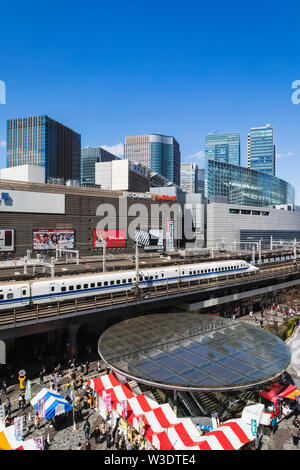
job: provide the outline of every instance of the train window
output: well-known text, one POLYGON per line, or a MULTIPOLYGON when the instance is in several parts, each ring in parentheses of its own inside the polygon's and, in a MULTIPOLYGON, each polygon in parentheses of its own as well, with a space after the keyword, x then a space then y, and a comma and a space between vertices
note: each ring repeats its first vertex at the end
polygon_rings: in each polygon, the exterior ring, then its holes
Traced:
POLYGON ((155 279, 158 279, 158 275, 155 275, 155 279))
POLYGON ((81 290, 81 285, 77 285, 76 288, 77 290, 81 290))
POLYGON ((61 292, 65 292, 66 290, 66 286, 62 286, 64 287, 61 287, 61 292))
POLYGON ((127 283, 126 279, 123 279, 122 282, 123 284, 127 283))
POLYGON ((114 285, 115 283, 115 281, 113 279, 111 282, 110 280, 110 285, 114 285))
POLYGON ((210 271, 212 270, 208 269, 208 273, 212 272, 210 271))
POLYGON ((27 290, 23 290, 23 294, 21 295, 26 295, 27 292, 25 291, 27 290))
POLYGON ((129 277, 128 282, 131 283, 132 281, 131 277, 130 279, 129 277))
POLYGON ((101 281, 100 283, 99 281, 97 284, 98 287, 101 287, 102 285, 101 281))
POLYGON ((196 273, 196 271, 193 271, 194 276, 196 273))
POLYGON ((104 286, 107 286, 108 285, 108 281, 105 281, 104 284, 104 286))
POLYGON ((55 291, 55 287, 53 286, 51 286, 51 292, 54 292, 55 291))
MULTIPOLYGON (((160 275, 163 277, 165 277, 165 274, 163 273, 160 275)), ((184 270, 183 273, 184 275, 184 270)))
POLYGON ((13 299, 14 298, 14 294, 13 293, 9 293, 8 295, 7 293, 7 299, 13 299))
POLYGON ((151 277, 148 279, 153 280, 153 276, 149 276, 151 277))
POLYGON ((192 272, 192 271, 190 271, 189 273, 191 276, 192 272))
POLYGON ((84 289, 86 289, 90 286, 87 284, 85 284, 83 285, 84 289))
POLYGON ((197 273, 200 274, 200 270, 197 270, 197 273))
POLYGON ((94 288, 95 287, 95 283, 91 283, 91 286, 89 287, 94 288))
POLYGON ((4 299, 4 295, 1 294, 0 296, 0 300, 3 300, 4 299))
POLYGON ((136 280, 135 276, 133 279, 134 283, 136 280))
POLYGON ((69 291, 73 291, 74 290, 74 286, 69 286, 69 291))
POLYGON ((207 269, 205 269, 205 273, 207 273, 207 269))
POLYGON ((117 279, 116 284, 120 284, 121 282, 122 281, 118 280, 117 279))

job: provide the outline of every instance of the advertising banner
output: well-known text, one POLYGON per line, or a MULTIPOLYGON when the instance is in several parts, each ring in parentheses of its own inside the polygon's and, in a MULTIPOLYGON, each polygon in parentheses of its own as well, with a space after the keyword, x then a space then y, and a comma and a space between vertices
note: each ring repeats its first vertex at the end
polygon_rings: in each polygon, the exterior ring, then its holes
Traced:
POLYGON ((142 230, 136 230, 135 233, 135 241, 139 244, 144 247, 145 250, 163 250, 164 247, 163 242, 163 230, 156 230, 152 229, 148 231, 142 230))
POLYGON ((174 221, 167 221, 166 224, 166 251, 173 251, 174 249, 174 221))
POLYGON ((125 420, 127 417, 127 400, 121 400, 120 404, 121 403, 122 412, 122 416, 125 420))
POLYGON ((26 402, 30 402, 31 400, 31 382, 29 379, 27 382, 25 396, 25 400, 26 402))
POLYGON ((40 418, 45 418, 45 398, 40 399, 42 400, 38 400, 37 404, 38 416, 40 418))
POLYGON ((34 439, 36 447, 39 450, 44 450, 44 448, 43 437, 41 436, 37 437, 34 438, 34 439))
POLYGON ((13 251, 14 249, 14 230, 8 229, 3 229, 5 230, 0 230, 0 252, 7 251, 13 251))
POLYGON ((150 242, 148 246, 145 246, 145 250, 162 250, 164 249, 163 236, 163 230, 151 230, 153 229, 149 230, 150 239, 149 242, 150 242))
POLYGON ((15 439, 18 441, 22 441, 23 439, 23 416, 14 418, 14 427, 15 439))
POLYGON ((55 250, 56 248, 69 249, 74 249, 75 234, 74 230, 34 230, 33 233, 33 250, 55 250))
POLYGON ((103 238, 106 242, 106 247, 126 247, 126 242, 125 231, 123 230, 93 230, 93 248, 101 247, 103 238))
POLYGON ((104 400, 107 412, 110 413, 111 411, 112 406, 111 405, 111 394, 105 394, 107 393, 103 391, 103 400, 104 400))
POLYGON ((6 426, 4 426, 5 420, 5 410, 4 405, 0 405, 0 430, 4 427, 6 426))

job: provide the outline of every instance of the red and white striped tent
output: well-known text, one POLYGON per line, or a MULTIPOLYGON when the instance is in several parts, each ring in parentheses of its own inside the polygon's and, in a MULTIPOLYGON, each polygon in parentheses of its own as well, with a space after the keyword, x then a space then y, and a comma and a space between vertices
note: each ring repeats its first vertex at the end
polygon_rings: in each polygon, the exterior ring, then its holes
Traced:
POLYGON ((245 444, 254 439, 250 425, 246 423, 241 419, 231 420, 219 426, 217 430, 208 433, 204 436, 200 436, 199 432, 196 427, 190 419, 178 419, 169 404, 160 405, 154 400, 142 394, 137 395, 133 392, 128 383, 121 384, 114 374, 108 374, 88 381, 88 385, 101 397, 103 391, 111 396, 111 404, 112 408, 122 415, 121 401, 126 399, 127 405, 127 420, 130 425, 139 431, 139 417, 141 417, 145 425, 145 437, 155 449, 164 450, 237 450, 245 444))

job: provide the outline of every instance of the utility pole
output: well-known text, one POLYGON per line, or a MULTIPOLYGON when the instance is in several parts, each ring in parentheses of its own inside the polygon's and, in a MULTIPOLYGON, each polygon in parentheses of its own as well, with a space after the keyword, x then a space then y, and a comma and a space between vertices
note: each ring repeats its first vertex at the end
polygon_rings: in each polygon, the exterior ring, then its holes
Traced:
POLYGON ((252 264, 255 265, 255 245, 252 245, 252 264))
POLYGON ((261 265, 261 255, 262 243, 260 238, 258 245, 259 255, 259 257, 258 264, 261 265))

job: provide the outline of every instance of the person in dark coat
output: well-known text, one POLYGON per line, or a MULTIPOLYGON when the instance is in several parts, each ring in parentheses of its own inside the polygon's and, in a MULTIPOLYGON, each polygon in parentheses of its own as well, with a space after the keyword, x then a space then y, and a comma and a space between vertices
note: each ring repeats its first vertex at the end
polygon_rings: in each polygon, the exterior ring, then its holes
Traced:
POLYGON ((100 430, 98 426, 96 426, 94 431, 93 432, 92 436, 95 438, 95 443, 97 446, 100 442, 101 434, 100 430))
POLYGON ((112 437, 111 432, 111 428, 109 428, 106 432, 106 440, 107 448, 109 449, 111 446, 112 437))

